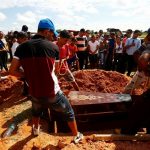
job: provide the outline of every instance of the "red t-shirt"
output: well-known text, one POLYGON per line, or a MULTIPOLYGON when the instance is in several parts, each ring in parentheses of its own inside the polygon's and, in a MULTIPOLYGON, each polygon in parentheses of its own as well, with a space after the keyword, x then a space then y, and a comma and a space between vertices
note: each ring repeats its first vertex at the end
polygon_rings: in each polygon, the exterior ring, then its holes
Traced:
POLYGON ((65 44, 67 45, 65 45, 62 47, 60 48, 59 46, 59 58, 60 60, 65 59, 68 57, 69 57, 69 45, 65 44))
MULTIPOLYGON (((59 72, 63 74, 65 71, 69 69, 66 59, 67 59, 68 56, 69 58, 69 47, 67 43, 66 45, 65 45, 61 47, 57 46, 59 47, 59 61, 60 59, 59 66, 59 72), (64 59, 66 60, 63 60, 64 59)), ((56 45, 58 45, 58 42, 56 42, 56 45)))
POLYGON ((69 44, 69 58, 72 58, 75 54, 77 51, 77 47, 78 46, 69 44))

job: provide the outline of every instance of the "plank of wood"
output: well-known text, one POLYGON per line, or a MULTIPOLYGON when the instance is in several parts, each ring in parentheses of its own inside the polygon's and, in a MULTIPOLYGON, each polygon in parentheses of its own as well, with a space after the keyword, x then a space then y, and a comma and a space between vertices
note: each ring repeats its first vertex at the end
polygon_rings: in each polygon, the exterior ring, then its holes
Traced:
POLYGON ((103 115, 107 115, 116 114, 127 113, 127 111, 109 111, 107 112, 100 112, 88 113, 80 114, 76 114, 77 117, 90 116, 94 116, 99 115, 97 116, 103 115))
POLYGON ((69 91, 68 98, 72 106, 86 105, 103 104, 125 103, 131 103, 132 99, 131 101, 131 96, 128 94, 117 94, 109 93, 93 92, 77 91, 71 91, 70 93, 69 91))
POLYGON ((97 140, 104 141, 150 141, 150 134, 142 134, 130 135, 116 134, 95 134, 94 133, 93 138, 96 142, 97 140))

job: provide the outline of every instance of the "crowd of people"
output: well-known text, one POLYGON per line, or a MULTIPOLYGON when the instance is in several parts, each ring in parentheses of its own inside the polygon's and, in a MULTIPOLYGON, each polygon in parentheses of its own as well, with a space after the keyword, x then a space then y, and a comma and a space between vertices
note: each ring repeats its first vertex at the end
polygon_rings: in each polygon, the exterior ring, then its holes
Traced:
MULTIPOLYGON (((67 52, 65 58, 70 70, 70 71, 86 69, 103 69, 108 71, 110 70, 117 71, 124 74, 127 73, 128 76, 131 76, 131 72, 136 68, 136 61, 133 54, 138 50, 145 45, 147 39, 149 42, 150 31, 148 31, 148 34, 144 40, 137 37, 140 35, 140 31, 138 30, 133 31, 130 29, 127 30, 125 34, 121 36, 114 32, 106 33, 103 32, 103 30, 99 30, 99 32, 97 32, 91 33, 90 30, 86 30, 82 28, 77 35, 74 35, 75 32, 69 32, 65 30, 66 31, 68 35, 63 39, 67 39, 63 45, 63 49, 68 49, 66 50, 67 52)), ((1 49, 3 49, 0 53, 0 68, 1 70, 6 69, 4 70, 8 71, 7 65, 8 59, 8 53, 10 56, 10 62, 12 59, 17 46, 23 42, 30 39, 32 35, 28 31, 28 27, 24 25, 22 28, 21 32, 16 31, 12 33, 11 31, 4 40, 4 35, 2 31, 1 31, 0 35, 2 40, 1 41, 1 49)), ((58 34, 58 36, 51 39, 55 43, 61 39, 61 38, 58 34)))
MULTIPOLYGON (((1 71, 5 70, 8 71, 7 63, 8 61, 8 54, 10 54, 11 65, 9 69, 9 73, 17 77, 25 83, 29 88, 29 93, 32 97, 32 101, 33 127, 32 125, 34 135, 38 135, 40 128, 40 117, 43 106, 62 113, 63 116, 75 137, 73 142, 78 143, 83 137, 82 133, 78 132, 74 112, 66 97, 63 93, 60 88, 59 79, 62 75, 68 81, 72 83, 76 91, 80 90, 72 74, 72 70, 93 69, 100 69, 117 71, 124 74, 126 71, 128 76, 131 76, 131 73, 138 62, 138 60, 142 52, 146 50, 150 50, 150 30, 149 28, 148 33, 143 42, 138 37, 141 31, 137 30, 133 31, 130 29, 128 29, 125 35, 121 37, 117 34, 113 32, 109 33, 104 33, 101 29, 99 32, 91 33, 90 30, 85 30, 83 27, 76 36, 74 33, 66 30, 63 30, 58 34, 53 23, 50 19, 41 19, 38 25, 38 29, 37 34, 31 36, 28 32, 28 26, 23 26, 21 31, 13 33, 11 40, 7 36, 6 40, 2 31, 0 31, 0 67, 1 71)), ((146 59, 149 64, 149 55, 146 59)), ((147 69, 143 70, 143 67, 141 70, 145 72, 147 69)))

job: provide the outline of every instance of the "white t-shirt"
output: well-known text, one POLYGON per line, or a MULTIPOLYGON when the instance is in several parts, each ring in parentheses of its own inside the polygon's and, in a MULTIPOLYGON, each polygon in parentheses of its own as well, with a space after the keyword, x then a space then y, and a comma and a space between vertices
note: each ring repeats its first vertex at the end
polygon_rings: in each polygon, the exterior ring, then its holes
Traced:
POLYGON ((13 57, 14 55, 14 54, 16 50, 16 49, 19 45, 19 43, 15 42, 14 42, 11 48, 12 54, 13 57))
MULTIPOLYGON (((99 47, 99 43, 100 42, 96 41, 94 43, 91 41, 89 41, 88 44, 90 47, 90 49, 93 53, 97 48, 98 45, 99 47)), ((94 54, 98 54, 98 49, 97 52, 94 54)), ((90 52, 89 51, 89 53, 90 53, 90 52)))
POLYGON ((123 51, 122 41, 119 46, 116 42, 116 49, 115 47, 116 53, 122 53, 123 51))

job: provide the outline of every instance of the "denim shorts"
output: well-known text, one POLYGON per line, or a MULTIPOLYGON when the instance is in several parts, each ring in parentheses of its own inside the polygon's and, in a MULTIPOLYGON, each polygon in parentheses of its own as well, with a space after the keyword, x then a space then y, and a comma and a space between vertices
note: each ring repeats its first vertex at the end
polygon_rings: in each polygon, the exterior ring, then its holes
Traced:
POLYGON ((65 95, 64 95, 62 91, 59 91, 56 95, 55 97, 51 98, 44 97, 42 98, 38 98, 32 97, 32 115, 35 117, 40 117, 40 115, 41 115, 44 108, 49 108, 56 111, 61 113, 62 114, 64 118, 62 118, 66 121, 73 121, 75 119, 74 112, 68 100, 65 95))
POLYGON ((77 60, 78 60, 77 56, 75 54, 74 56, 68 59, 67 58, 67 63, 70 65, 77 60))

